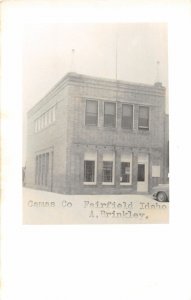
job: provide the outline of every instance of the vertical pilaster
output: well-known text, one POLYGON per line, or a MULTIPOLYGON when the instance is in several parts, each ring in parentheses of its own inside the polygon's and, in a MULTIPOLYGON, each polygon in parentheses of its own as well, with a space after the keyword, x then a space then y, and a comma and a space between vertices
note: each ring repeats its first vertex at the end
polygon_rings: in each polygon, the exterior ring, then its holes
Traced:
POLYGON ((137 177, 138 161, 138 153, 135 149, 132 154, 132 183, 133 191, 135 191, 136 193, 137 189, 137 177))

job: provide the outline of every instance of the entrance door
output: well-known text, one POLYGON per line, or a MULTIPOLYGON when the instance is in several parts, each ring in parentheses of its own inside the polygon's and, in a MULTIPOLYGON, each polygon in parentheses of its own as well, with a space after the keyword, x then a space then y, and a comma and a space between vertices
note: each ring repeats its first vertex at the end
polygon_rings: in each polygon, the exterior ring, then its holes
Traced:
POLYGON ((144 158, 142 157, 138 162, 137 179, 137 191, 140 192, 148 192, 148 157, 146 154, 144 158))

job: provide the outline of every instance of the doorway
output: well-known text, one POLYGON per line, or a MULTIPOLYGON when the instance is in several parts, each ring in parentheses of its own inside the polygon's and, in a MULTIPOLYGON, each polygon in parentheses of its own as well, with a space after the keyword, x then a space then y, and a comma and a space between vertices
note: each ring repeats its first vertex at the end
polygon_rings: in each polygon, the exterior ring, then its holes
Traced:
POLYGON ((137 177, 137 192, 148 192, 148 155, 144 154, 146 155, 141 154, 138 158, 138 162, 137 177))

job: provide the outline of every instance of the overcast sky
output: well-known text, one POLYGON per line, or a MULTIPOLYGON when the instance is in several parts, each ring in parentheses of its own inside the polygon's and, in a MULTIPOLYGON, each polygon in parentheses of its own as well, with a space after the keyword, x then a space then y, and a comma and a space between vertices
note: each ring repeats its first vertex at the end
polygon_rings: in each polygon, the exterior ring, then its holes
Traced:
POLYGON ((160 60, 159 78, 163 85, 167 87, 167 28, 166 24, 156 23, 132 23, 110 24, 66 23, 58 24, 52 23, 42 24, 26 24, 24 31, 23 42, 23 89, 24 111, 28 110, 37 102, 68 72, 73 71, 84 74, 114 79, 116 75, 116 35, 118 41, 117 46, 118 60, 117 69, 118 79, 134 82, 153 84, 156 80, 157 76, 157 66, 156 62, 160 60), (74 59, 72 64, 72 49, 75 49, 74 59))
POLYGON ((57 24, 53 23, 41 23, 39 24, 26 24, 24 29, 23 40, 23 144, 23 164, 25 164, 26 150, 26 113, 31 107, 45 96, 48 92, 66 73, 71 71, 89 75, 114 79, 116 78, 116 39, 117 41, 117 78, 124 81, 152 84, 157 80, 157 61, 160 61, 159 78, 163 85, 167 87, 167 69, 168 65, 167 58, 167 25, 159 23, 122 23, 118 24, 100 23, 61 23, 57 24), (76 49, 73 57, 72 53, 72 49, 76 49))

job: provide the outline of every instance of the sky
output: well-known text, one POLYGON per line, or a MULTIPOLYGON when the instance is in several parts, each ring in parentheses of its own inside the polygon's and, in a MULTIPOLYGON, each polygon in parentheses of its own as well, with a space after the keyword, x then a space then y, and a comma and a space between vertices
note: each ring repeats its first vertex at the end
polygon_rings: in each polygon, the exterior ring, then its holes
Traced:
MULTIPOLYGON (((164 23, 37 23, 26 23, 24 28, 22 45, 23 73, 23 164, 25 164, 26 154, 27 111, 31 108, 47 94, 57 82, 69 72, 73 72, 106 78, 115 79, 121 80, 140 83, 153 84, 159 80, 166 88, 168 84, 167 25, 164 23), (117 65, 116 62, 116 48, 117 50, 117 65), (161 64, 157 68, 157 61, 161 64)), ((165 109, 168 111, 168 101, 165 109)))
POLYGON ((37 24, 26 24, 23 37, 23 97, 24 101, 23 106, 24 112, 30 109, 36 103, 68 72, 75 72, 95 76, 114 79, 116 78, 116 47, 117 49, 117 78, 124 81, 153 84, 159 79, 166 88, 168 83, 167 40, 167 25, 164 23, 57 23, 45 23, 37 24), (157 77, 157 61, 161 61, 158 70, 158 78, 157 77), (75 52, 71 51, 75 48, 75 52))

